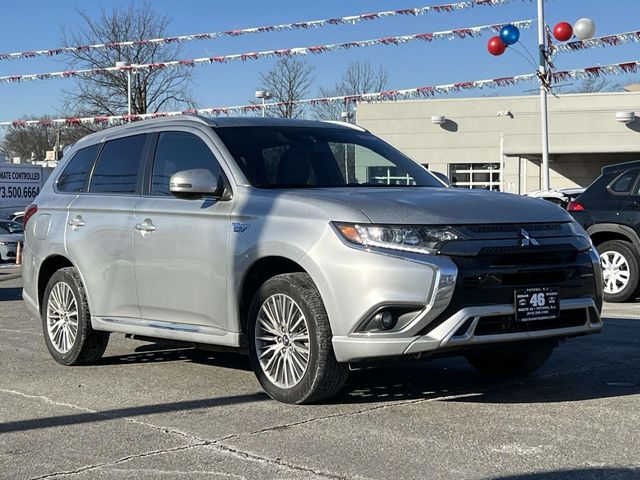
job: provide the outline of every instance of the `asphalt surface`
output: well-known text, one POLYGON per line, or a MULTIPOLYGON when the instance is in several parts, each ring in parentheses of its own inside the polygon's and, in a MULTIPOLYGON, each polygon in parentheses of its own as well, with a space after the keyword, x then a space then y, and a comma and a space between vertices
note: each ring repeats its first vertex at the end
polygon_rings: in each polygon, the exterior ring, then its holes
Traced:
POLYGON ((234 354, 203 353, 193 349, 143 343, 114 334, 104 358, 97 366, 61 367, 48 357, 39 320, 33 319, 20 301, 20 279, 0 270, 0 479, 56 478, 85 479, 243 479, 333 479, 337 478, 406 479, 640 479, 640 304, 606 307, 605 334, 576 339, 559 347, 548 364, 535 375, 523 380, 500 381, 482 378, 461 359, 445 359, 396 365, 382 369, 354 372, 341 396, 327 405, 289 406, 272 401, 262 392, 245 357, 234 354))

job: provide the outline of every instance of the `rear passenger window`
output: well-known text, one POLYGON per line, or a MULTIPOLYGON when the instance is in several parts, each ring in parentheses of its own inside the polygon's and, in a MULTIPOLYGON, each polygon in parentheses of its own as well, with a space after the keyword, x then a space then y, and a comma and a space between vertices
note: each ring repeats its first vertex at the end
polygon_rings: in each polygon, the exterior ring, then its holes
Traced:
POLYGON ((637 171, 631 171, 623 174, 614 181, 610 186, 610 190, 615 193, 629 193, 635 181, 637 175, 637 171))
POLYGON ((169 184, 171 176, 180 171, 194 169, 209 169, 216 177, 219 173, 220 167, 214 155, 205 142, 195 135, 184 132, 165 132, 160 134, 158 141, 153 168, 151 191, 151 195, 170 195, 169 184))
POLYGON ((57 189, 61 192, 83 192, 90 172, 97 155, 100 145, 98 144, 78 150, 69 162, 60 176, 57 181, 57 189))
POLYGON ((91 179, 90 192, 95 193, 114 193, 127 194, 136 192, 140 167, 146 135, 137 135, 108 141, 103 148, 91 179))

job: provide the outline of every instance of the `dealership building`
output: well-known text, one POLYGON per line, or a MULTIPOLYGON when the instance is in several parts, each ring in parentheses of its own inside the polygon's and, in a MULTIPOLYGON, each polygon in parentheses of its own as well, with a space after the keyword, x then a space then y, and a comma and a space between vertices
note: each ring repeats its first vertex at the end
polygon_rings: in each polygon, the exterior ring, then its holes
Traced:
MULTIPOLYGON (((541 140, 540 101, 538 96, 518 96, 514 97, 495 97, 418 100, 357 104, 357 123, 391 143, 431 170, 446 174, 456 186, 470 188, 484 188, 514 193, 526 193, 541 189, 541 140)), ((640 117, 640 92, 549 95, 550 165, 550 182, 553 189, 588 186, 599 174, 602 167, 606 165, 640 159, 640 118, 635 118, 635 111, 640 117)))

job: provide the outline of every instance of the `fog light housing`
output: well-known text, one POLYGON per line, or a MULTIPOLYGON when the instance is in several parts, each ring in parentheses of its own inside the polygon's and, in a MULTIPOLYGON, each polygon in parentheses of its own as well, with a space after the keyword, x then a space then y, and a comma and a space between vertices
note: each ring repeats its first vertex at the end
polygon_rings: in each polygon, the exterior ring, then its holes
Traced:
POLYGON ((383 330, 391 330, 395 326, 397 322, 397 318, 389 311, 382 311, 374 316, 374 321, 380 325, 383 330))

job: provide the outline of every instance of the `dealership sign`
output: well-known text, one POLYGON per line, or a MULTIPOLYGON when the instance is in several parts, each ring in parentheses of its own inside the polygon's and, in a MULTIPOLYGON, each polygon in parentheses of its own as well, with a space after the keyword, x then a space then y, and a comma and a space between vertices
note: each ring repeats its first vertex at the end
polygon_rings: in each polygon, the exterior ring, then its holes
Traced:
POLYGON ((0 199, 3 205, 28 205, 39 193, 42 183, 42 168, 35 165, 16 166, 18 165, 0 165, 0 199))

